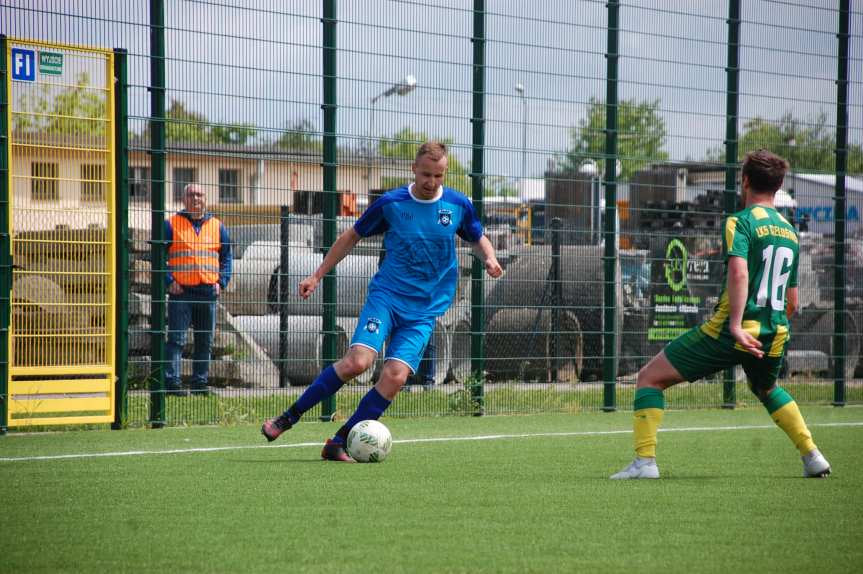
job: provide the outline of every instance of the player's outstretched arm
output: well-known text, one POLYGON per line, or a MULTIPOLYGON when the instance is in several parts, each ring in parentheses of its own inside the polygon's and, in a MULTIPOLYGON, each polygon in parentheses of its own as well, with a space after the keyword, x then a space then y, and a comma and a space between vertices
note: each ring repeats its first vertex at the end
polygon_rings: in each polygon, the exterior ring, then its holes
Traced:
POLYGON ((498 278, 502 275, 503 271, 496 257, 494 249, 491 243, 484 234, 481 239, 472 245, 475 255, 483 261, 488 275, 494 278, 498 278))
POLYGON ((727 290, 729 301, 729 332, 745 351, 759 358, 763 357, 762 343, 754 336, 742 328, 742 321, 743 313, 748 295, 748 276, 747 260, 737 256, 730 256, 728 265, 727 290))
POLYGON ((299 295, 304 299, 308 298, 315 290, 321 279, 345 257, 354 247, 359 242, 361 237, 353 228, 349 228, 338 237, 336 241, 329 250, 317 270, 299 283, 299 295))

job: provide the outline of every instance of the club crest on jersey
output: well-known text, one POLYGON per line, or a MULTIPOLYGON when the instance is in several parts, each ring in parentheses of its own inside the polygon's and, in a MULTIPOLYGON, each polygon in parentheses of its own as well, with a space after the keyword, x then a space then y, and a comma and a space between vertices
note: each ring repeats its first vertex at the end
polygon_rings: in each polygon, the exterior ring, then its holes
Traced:
POLYGON ((365 330, 370 333, 374 334, 378 333, 381 325, 381 320, 376 318, 369 318, 365 326, 365 330))
POLYGON ((438 222, 443 226, 449 226, 452 221, 452 211, 450 210, 440 209, 438 212, 438 222))

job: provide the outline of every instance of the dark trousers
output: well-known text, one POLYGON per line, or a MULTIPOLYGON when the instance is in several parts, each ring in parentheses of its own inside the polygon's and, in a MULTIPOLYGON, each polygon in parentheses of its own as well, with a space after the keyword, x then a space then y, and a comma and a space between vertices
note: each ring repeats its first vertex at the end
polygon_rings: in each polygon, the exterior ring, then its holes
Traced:
POLYGON ((187 331, 190 326, 194 329, 194 339, 192 387, 203 388, 207 383, 216 316, 216 301, 214 297, 186 292, 177 296, 169 295, 168 306, 168 332, 166 348, 167 365, 165 371, 165 381, 168 388, 177 388, 180 383, 180 363, 183 348, 186 342, 187 331))

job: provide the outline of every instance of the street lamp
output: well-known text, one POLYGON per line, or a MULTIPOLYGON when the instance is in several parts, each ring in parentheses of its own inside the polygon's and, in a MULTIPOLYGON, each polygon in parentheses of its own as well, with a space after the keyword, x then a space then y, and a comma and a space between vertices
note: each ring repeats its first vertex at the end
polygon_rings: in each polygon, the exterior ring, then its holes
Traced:
MULTIPOLYGON (((601 181, 604 176, 604 169, 596 160, 589 158, 585 158, 580 164, 578 168, 579 173, 590 178, 591 192, 591 205, 590 216, 591 238, 594 243, 598 245, 601 234, 602 222, 602 207, 604 200, 600 197, 601 191, 601 181)), ((622 165, 619 159, 615 162, 615 168, 616 176, 619 176, 622 170, 622 165)))
POLYGON ((527 191, 526 178, 526 134, 527 112, 527 105, 525 95, 525 86, 521 83, 517 83, 514 87, 515 91, 520 95, 523 106, 522 131, 522 151, 521 174, 522 183, 521 188, 521 199, 524 199, 527 191))
POLYGON ((374 137, 374 119, 375 105, 379 99, 388 97, 393 95, 404 96, 416 89, 417 81, 413 74, 407 74, 403 79, 389 87, 389 88, 372 98, 370 104, 370 114, 367 147, 367 193, 371 187, 372 138, 374 137))
POLYGON ((590 181, 591 198, 590 219, 591 240, 594 244, 598 244, 601 215, 600 200, 600 180, 602 171, 595 160, 588 158, 583 160, 578 169, 579 173, 589 177, 590 181))
POLYGON ((383 97, 388 97, 395 94, 402 96, 406 95, 416 88, 416 78, 412 74, 408 74, 401 80, 380 94, 371 99, 371 103, 375 104, 377 100, 383 97))

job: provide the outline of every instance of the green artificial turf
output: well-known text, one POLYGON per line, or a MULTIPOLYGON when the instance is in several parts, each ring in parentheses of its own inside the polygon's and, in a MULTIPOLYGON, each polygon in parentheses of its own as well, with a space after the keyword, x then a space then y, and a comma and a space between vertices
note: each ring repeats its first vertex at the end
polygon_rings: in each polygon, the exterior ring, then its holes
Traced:
POLYGON ((267 447, 254 425, 146 430, 23 433, 0 437, 0 490, 3 522, 0 532, 0 572, 95 571, 232 572, 857 572, 863 560, 859 536, 863 529, 863 408, 803 407, 816 441, 835 468, 827 480, 803 480, 798 454, 761 408, 667 412, 663 428, 683 430, 659 434, 660 481, 616 482, 606 478, 631 461, 630 413, 599 413, 421 419, 384 419, 396 441, 389 459, 381 464, 349 465, 319 461, 320 443, 337 428, 337 424, 303 423, 267 447))

